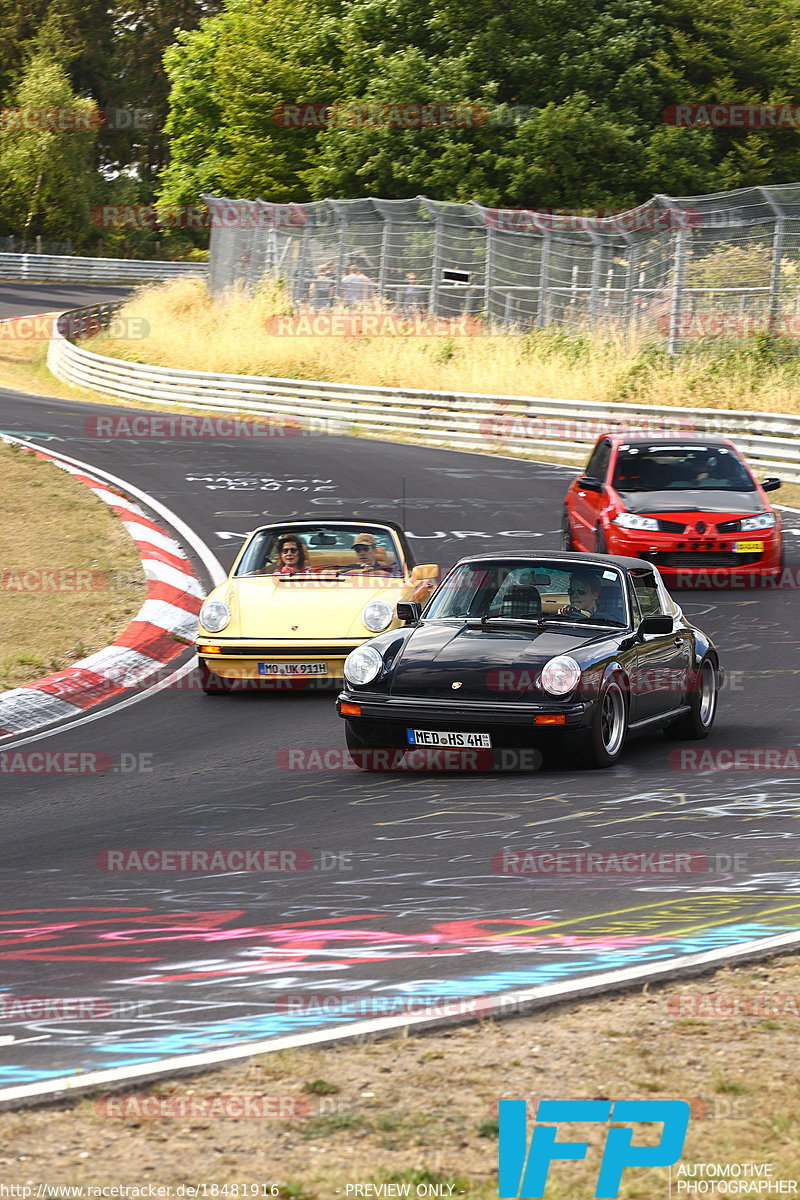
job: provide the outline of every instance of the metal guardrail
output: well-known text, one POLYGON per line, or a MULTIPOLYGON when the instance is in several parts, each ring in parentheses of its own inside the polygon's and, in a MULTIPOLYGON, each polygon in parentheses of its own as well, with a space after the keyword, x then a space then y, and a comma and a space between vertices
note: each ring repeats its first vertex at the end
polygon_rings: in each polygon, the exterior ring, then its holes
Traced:
POLYGON ((568 462, 581 462, 601 432, 634 428, 649 436, 702 433, 729 434, 758 471, 777 473, 788 482, 800 482, 800 417, 775 413, 713 409, 643 406, 562 399, 453 393, 202 372, 131 362, 100 355, 69 340, 107 326, 119 305, 111 304, 71 310, 58 317, 48 349, 48 368, 62 381, 128 400, 228 412, 246 412, 279 419, 293 418, 306 427, 332 433, 401 434, 422 444, 465 449, 493 450, 500 454, 555 454, 568 462))
POLYGON ((66 282, 98 282, 116 284, 151 282, 183 275, 208 275, 208 263, 133 260, 12 253, 0 253, 0 279, 17 281, 66 282))

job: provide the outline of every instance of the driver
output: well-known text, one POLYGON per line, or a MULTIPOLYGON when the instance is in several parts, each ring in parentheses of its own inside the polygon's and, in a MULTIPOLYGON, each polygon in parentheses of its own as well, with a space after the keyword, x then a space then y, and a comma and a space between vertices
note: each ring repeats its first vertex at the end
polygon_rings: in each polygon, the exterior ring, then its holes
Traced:
POLYGON ((576 574, 571 577, 568 588, 569 603, 559 610, 559 615, 569 616, 578 614, 585 617, 598 616, 598 607, 600 592, 600 582, 594 577, 576 574))
POLYGON ((371 533, 363 532, 355 537, 352 548, 359 558, 357 564, 347 568, 348 572, 361 573, 392 572, 392 566, 378 562, 377 557, 378 544, 376 538, 371 533))

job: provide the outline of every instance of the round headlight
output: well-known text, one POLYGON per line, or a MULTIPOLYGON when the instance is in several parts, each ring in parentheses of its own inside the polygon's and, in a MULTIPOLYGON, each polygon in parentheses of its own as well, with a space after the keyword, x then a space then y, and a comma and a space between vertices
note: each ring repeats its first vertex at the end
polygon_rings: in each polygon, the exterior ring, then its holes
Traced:
POLYGON ((202 605, 199 616, 199 622, 206 629, 214 633, 220 632, 229 624, 231 617, 230 607, 224 602, 217 600, 209 600, 202 605))
POLYGON ((556 656, 547 663, 541 672, 541 683, 543 688, 552 695, 561 696, 573 691, 580 679, 581 673, 579 665, 574 659, 568 656, 556 656))
POLYGON ((366 644, 353 650, 347 657, 344 664, 344 674, 347 681, 355 685, 364 685, 375 679, 381 671, 383 664, 382 658, 378 651, 366 644))
POLYGON ((393 618, 393 611, 389 604, 382 600, 374 600, 366 605, 361 615, 364 625, 371 631, 376 633, 384 630, 390 625, 393 618))

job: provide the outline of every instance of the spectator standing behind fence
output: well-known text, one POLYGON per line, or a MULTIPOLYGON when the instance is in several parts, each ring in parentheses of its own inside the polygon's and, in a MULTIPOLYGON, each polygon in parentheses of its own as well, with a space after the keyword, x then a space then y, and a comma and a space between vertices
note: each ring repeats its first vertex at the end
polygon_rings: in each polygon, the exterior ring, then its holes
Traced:
POLYGON ((351 263, 347 273, 342 279, 341 296, 343 304, 349 307, 356 307, 368 303, 374 293, 374 284, 359 266, 351 263))
POLYGON ((309 294, 314 310, 318 311, 330 307, 334 296, 335 288, 335 276, 333 264, 329 262, 320 266, 309 289, 309 294))
POLYGON ((425 291, 418 283, 418 277, 413 271, 406 274, 406 284, 398 290, 396 303, 399 311, 410 313, 417 313, 425 311, 426 303, 425 291))

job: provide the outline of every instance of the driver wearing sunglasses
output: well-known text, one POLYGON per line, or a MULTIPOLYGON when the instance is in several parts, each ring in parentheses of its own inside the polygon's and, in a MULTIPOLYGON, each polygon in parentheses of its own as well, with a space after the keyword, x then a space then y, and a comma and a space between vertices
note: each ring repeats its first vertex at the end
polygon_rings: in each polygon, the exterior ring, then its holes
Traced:
POLYGON ((568 588, 569 603, 559 610, 559 615, 572 616, 579 615, 585 617, 596 616, 600 592, 600 582, 588 576, 572 576, 568 588))

